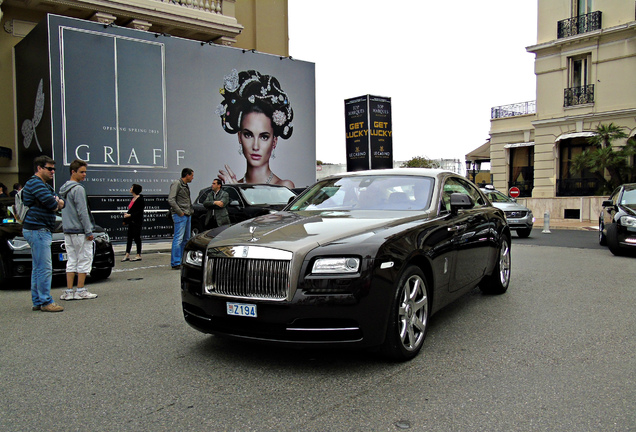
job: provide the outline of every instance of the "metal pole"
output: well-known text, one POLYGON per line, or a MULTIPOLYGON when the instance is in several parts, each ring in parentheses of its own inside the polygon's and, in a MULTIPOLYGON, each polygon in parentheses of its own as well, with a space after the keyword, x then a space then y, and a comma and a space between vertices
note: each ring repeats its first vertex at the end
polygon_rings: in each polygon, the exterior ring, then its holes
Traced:
POLYGON ((549 211, 545 211, 544 216, 544 227, 542 233, 551 233, 550 228, 550 215, 549 211))

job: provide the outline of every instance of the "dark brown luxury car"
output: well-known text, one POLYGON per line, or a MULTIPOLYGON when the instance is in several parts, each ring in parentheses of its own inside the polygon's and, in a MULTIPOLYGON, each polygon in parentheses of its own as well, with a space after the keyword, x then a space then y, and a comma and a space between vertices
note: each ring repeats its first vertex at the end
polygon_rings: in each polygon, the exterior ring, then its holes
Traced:
POLYGON ((511 274, 510 233, 503 211, 492 206, 479 189, 465 178, 448 171, 409 168, 349 173, 322 179, 281 211, 241 222, 224 230, 212 230, 194 237, 187 245, 183 260, 181 279, 182 304, 185 320, 193 327, 203 332, 234 338, 300 346, 323 346, 378 347, 391 358, 405 360, 415 357, 422 347, 431 315, 478 285, 485 294, 502 294, 508 289, 511 274))

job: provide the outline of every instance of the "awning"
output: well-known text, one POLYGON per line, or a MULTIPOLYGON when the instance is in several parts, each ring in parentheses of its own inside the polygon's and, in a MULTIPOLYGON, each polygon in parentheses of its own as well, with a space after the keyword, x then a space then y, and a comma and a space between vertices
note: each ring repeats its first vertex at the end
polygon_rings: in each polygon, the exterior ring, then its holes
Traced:
POLYGON ((565 133, 556 138, 555 143, 560 141, 560 140, 576 138, 585 137, 589 137, 594 136, 597 134, 594 132, 585 131, 583 132, 577 132, 565 133))
POLYGON ((483 161, 490 160, 490 141, 488 141, 482 145, 464 156, 467 161, 483 161))
POLYGON ((521 143, 513 143, 504 145, 504 148, 510 148, 525 147, 534 146, 535 144, 535 142, 523 142, 521 143))

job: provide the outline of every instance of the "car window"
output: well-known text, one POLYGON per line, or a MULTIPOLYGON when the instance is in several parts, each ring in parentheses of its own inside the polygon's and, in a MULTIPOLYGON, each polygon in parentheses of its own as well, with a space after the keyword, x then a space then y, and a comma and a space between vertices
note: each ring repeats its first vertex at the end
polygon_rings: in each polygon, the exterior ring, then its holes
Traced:
POLYGON ((324 180, 313 187, 297 200, 289 210, 424 210, 429 208, 435 180, 430 177, 408 176, 354 176, 324 180))
POLYGON ((442 189, 440 208, 441 211, 450 212, 451 209, 450 204, 450 196, 454 193, 460 193, 469 195, 473 200, 475 207, 485 206, 486 202, 482 196, 474 186, 469 182, 459 178, 452 177, 447 179, 442 189))
POLYGON ((287 204, 290 198, 297 196, 288 188, 263 185, 249 185, 241 188, 242 193, 246 201, 251 205, 264 204, 274 205, 287 204))
POLYGON ((234 188, 230 187, 224 187, 223 189, 227 192, 230 198, 230 201, 237 201, 240 203, 241 201, 238 193, 234 188))
POLYGON ((511 199, 502 193, 498 191, 487 191, 489 192, 485 192, 488 198, 492 203, 499 202, 511 202, 511 199))
POLYGON ((203 191, 202 192, 199 197, 198 202, 198 203, 203 204, 205 201, 211 190, 211 188, 210 188, 203 191))

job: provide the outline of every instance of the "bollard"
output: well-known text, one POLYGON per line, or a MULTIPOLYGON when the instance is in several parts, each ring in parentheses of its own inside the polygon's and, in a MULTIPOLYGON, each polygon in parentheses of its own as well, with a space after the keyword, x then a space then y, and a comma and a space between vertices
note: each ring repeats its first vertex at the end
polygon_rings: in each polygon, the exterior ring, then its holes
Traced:
POLYGON ((549 211, 546 211, 544 214, 544 227, 542 233, 551 233, 549 226, 550 226, 550 215, 549 211))

